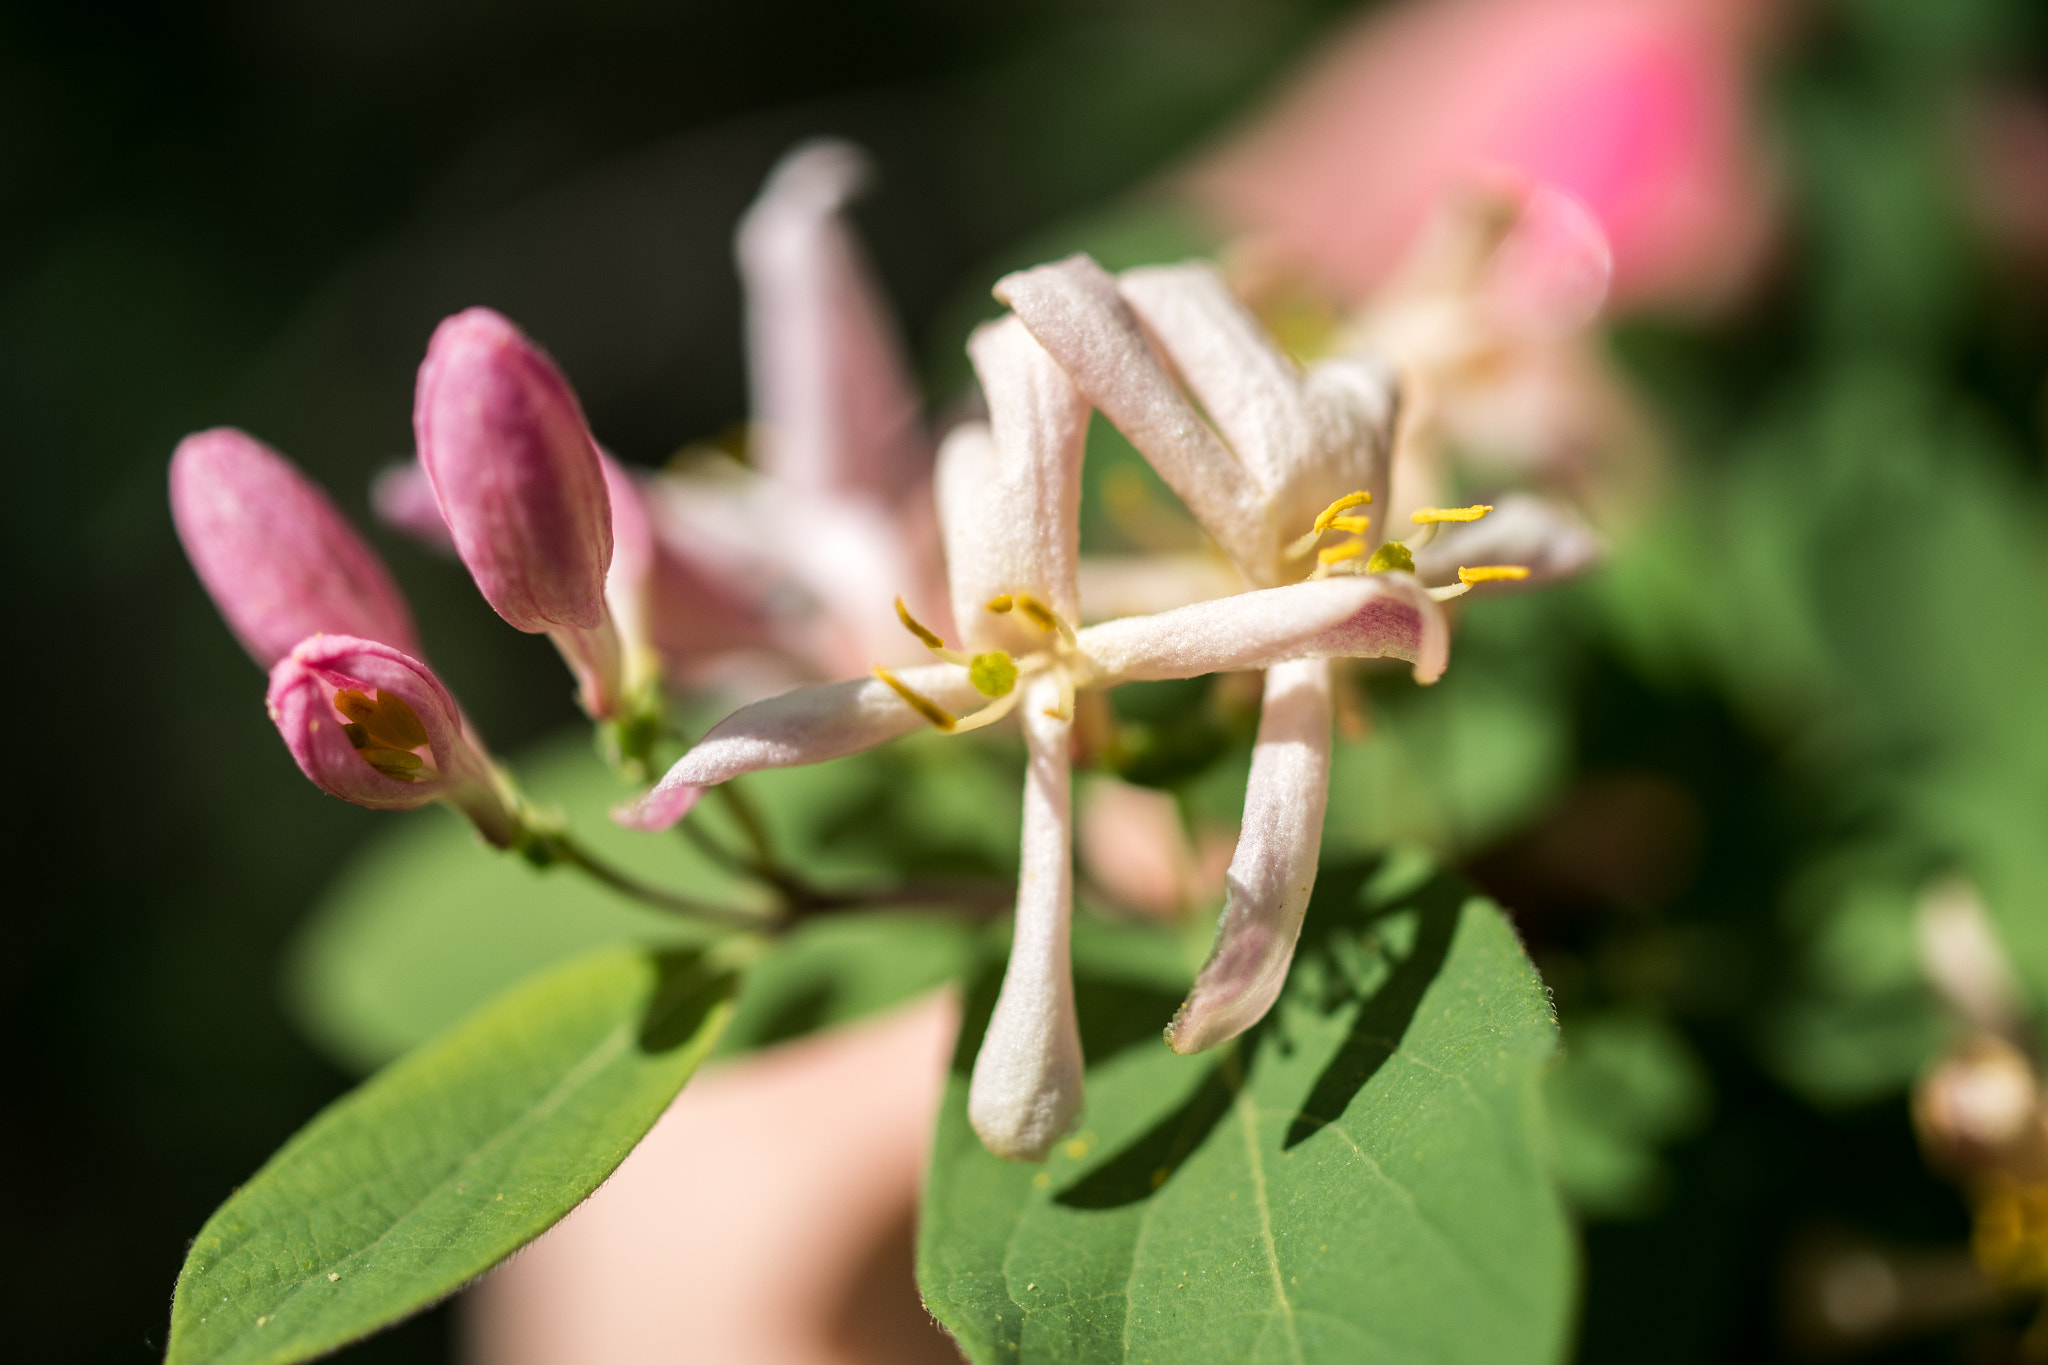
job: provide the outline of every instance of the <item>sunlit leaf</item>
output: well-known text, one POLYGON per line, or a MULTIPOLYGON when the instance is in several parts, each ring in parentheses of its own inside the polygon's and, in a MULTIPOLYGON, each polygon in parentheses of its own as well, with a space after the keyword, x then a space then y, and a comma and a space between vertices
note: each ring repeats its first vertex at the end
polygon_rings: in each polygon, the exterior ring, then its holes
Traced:
POLYGON ((731 1013, 734 973, 694 950, 614 949, 585 957, 510 991, 442 1037, 392 1065, 317 1116, 225 1203, 201 1229, 180 1275, 173 1304, 169 1365, 280 1365, 321 1354, 416 1312, 456 1289, 555 1223, 602 1182, 655 1122, 711 1048, 731 1013))
POLYGON ((964 1117, 967 1072, 992 996, 992 972, 973 1000, 938 1129, 918 1255, 925 1302, 976 1361, 1089 1362, 1544 1362, 1560 1357, 1570 1317, 1574 1260, 1565 1214, 1545 1168, 1538 1083, 1557 1036, 1547 999, 1512 931, 1494 906, 1410 858, 1384 864, 1323 869, 1290 988, 1271 1018, 1233 1045, 1194 1058, 1172 1055, 1158 1037, 1187 980, 1173 953, 1102 960, 1084 936, 1075 945, 1090 1094, 1079 1131, 1042 1167, 1005 1163, 983 1151, 964 1117))

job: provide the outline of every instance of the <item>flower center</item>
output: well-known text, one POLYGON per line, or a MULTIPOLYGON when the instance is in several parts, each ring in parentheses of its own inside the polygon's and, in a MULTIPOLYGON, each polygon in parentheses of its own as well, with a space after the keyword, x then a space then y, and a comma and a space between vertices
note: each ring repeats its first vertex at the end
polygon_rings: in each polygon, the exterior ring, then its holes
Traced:
POLYGON ((423 772, 424 760, 413 751, 428 744, 428 733, 412 708, 398 697, 378 691, 374 697, 354 689, 339 689, 333 697, 334 708, 348 720, 342 728, 361 758, 378 773, 398 781, 413 782, 431 774, 423 772))
MULTIPOLYGON (((1318 515, 1311 529, 1287 548, 1288 559, 1299 559, 1315 548, 1317 564, 1309 577, 1320 578, 1337 573, 1377 574, 1392 571, 1415 572, 1412 549, 1404 541, 1386 540, 1368 556, 1364 534, 1370 529, 1369 517, 1343 515, 1352 508, 1373 502, 1370 492, 1359 490, 1336 499, 1318 515), (1318 540, 1331 530, 1346 533, 1349 539, 1317 549, 1318 540)), ((1444 596, 1457 596, 1479 582, 1526 579, 1531 571, 1523 565, 1459 566, 1459 584, 1453 589, 1434 590, 1444 596)), ((1495 509, 1490 505, 1477 504, 1453 508, 1421 508, 1411 514, 1411 521, 1432 531, 1436 524, 1477 521, 1495 509)))
POLYGON ((936 728, 947 734, 977 729, 1004 718, 1021 698, 1020 678, 1051 671, 1060 683, 1060 707, 1046 713, 1061 719, 1072 718, 1076 675, 1086 671, 1073 628, 1053 608, 1027 592, 997 594, 984 607, 993 614, 1015 613, 1055 638, 1049 648, 1017 659, 1001 649, 971 655, 948 647, 942 638, 918 621, 899 597, 895 603, 900 622, 937 658, 967 668, 970 683, 992 702, 967 716, 956 716, 911 687, 884 666, 874 665, 870 672, 936 728))

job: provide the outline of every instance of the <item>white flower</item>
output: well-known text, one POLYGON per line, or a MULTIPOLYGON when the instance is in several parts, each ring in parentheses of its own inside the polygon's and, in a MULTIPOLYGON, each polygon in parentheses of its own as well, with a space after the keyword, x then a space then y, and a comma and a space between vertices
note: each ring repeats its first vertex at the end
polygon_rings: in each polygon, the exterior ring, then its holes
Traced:
MULTIPOLYGON (((854 681, 803 688, 744 707, 717 726, 621 819, 638 827, 661 828, 684 816, 703 788, 762 768, 819 762, 866 748, 930 724, 952 732, 978 728, 1020 708, 1028 755, 1015 939, 1004 983, 972 1077, 969 1116, 989 1149, 1008 1158, 1036 1160, 1071 1126, 1082 1101, 1082 1061, 1067 950, 1072 898, 1069 748, 1076 690, 1339 656, 1398 656, 1432 678, 1445 666, 1446 635, 1437 605, 1407 574, 1332 578, 1280 586, 1076 630, 1079 477, 1088 408, 1063 371, 1014 317, 980 328, 969 347, 989 405, 990 421, 953 431, 939 456, 938 501, 960 649, 953 649, 904 610, 904 621, 939 661, 854 681)), ((1276 705, 1279 721, 1308 731, 1319 714, 1327 732, 1327 685, 1318 663, 1276 667, 1277 677, 1302 676, 1305 702, 1276 705)), ((1259 763, 1275 763, 1270 744, 1259 763)))
MULTIPOLYGON (((1323 360, 1303 372, 1277 347, 1210 266, 1198 263, 1132 270, 1114 278, 1083 255, 1006 277, 996 291, 1085 394, 1133 442, 1250 583, 1263 586, 1312 575, 1326 582, 1365 582, 1406 594, 1433 646, 1414 655, 1418 682, 1433 682, 1443 667, 1446 628, 1432 601, 1466 592, 1475 581, 1524 580, 1578 565, 1590 553, 1591 537, 1545 508, 1519 504, 1499 523, 1480 522, 1492 508, 1419 509, 1415 522, 1453 527, 1415 550, 1383 538, 1390 454, 1401 395, 1389 370, 1356 354, 1323 360), (1323 545, 1333 530, 1351 538, 1323 545)), ((1268 669, 1241 834, 1226 880, 1227 896, 1212 952, 1166 1036, 1176 1051, 1195 1052, 1227 1041, 1264 1017, 1285 981, 1316 875, 1327 790, 1332 716, 1330 650, 1302 651, 1268 669)))

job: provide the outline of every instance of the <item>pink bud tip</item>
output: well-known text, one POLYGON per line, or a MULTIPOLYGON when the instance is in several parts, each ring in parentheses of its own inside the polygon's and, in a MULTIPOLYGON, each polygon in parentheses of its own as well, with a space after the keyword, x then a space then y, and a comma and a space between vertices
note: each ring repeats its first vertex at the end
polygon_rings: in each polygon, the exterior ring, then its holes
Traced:
POLYGON ((490 309, 473 308, 444 320, 436 330, 419 374, 414 417, 419 455, 459 554, 491 606, 516 628, 535 634, 563 628, 596 629, 604 619, 604 584, 613 549, 609 502, 599 454, 571 387, 550 359, 505 318, 490 309))
POLYGON ((301 642, 272 668, 267 701, 269 713, 302 773, 328 794, 370 809, 415 809, 439 799, 463 809, 487 839, 504 846, 510 839, 514 820, 497 788, 489 759, 467 734, 453 698, 427 665, 387 645, 350 636, 316 635, 301 642))
POLYGON ((613 821, 625 828, 653 832, 666 831, 688 815, 707 788, 664 781, 636 800, 615 808, 612 814, 613 821))
POLYGON ((372 639, 414 654, 420 653, 408 607, 382 563, 321 490, 285 458, 255 439, 233 428, 218 428, 186 437, 172 457, 169 480, 173 518, 189 560, 237 638, 262 668, 268 668, 305 637, 322 632, 372 639))

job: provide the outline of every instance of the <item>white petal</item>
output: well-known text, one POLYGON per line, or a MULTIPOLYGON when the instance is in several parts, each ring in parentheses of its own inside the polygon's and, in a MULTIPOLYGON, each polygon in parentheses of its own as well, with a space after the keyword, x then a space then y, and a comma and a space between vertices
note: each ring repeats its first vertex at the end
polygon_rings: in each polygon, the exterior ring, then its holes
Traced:
POLYGON ((1014 616, 998 618, 983 608, 997 594, 1031 593, 1071 622, 1078 616, 1078 516, 1081 462, 1088 419, 1088 405, 1060 367, 1013 316, 978 328, 968 346, 990 409, 990 424, 962 428, 948 436, 939 474, 940 513, 952 590, 954 619, 970 647, 1030 650, 1043 645, 1037 631, 1014 616))
POLYGON ((867 178, 865 157, 843 141, 817 141, 799 147, 782 159, 740 224, 735 246, 746 287, 749 362, 761 468, 799 493, 863 489, 887 501, 915 482, 925 468, 929 452, 918 424, 918 399, 896 328, 842 211, 867 178))
POLYGON ((1448 641, 1440 609, 1408 574, 1379 574, 1367 576, 1343 576, 1244 593, 1144 617, 1133 617, 1089 627, 1079 633, 1079 646, 1094 664, 1101 684, 1190 677, 1215 672, 1264 667, 1288 658, 1392 656, 1416 664, 1418 679, 1431 682, 1442 669, 1448 641))
POLYGON ((1044 714, 1060 700, 1056 683, 1043 677, 1031 683, 1023 704, 1028 756, 1015 933, 1002 987, 973 1069, 968 1104, 970 1120, 989 1151, 1011 1160, 1040 1161, 1073 1125, 1082 1105, 1084 1061, 1079 1038, 1069 950, 1072 892, 1069 739, 1070 723, 1044 714))
POLYGON ((1533 586, 1570 577, 1590 568, 1603 554, 1599 537, 1580 517, 1563 505, 1530 493, 1503 496, 1493 511, 1476 522, 1443 524, 1436 536, 1413 553, 1418 577, 1430 585, 1457 582, 1459 566, 1520 565, 1531 569, 1530 578, 1488 586, 1533 586))
POLYGON ((1117 277, 1118 290, 1245 468, 1268 492, 1287 483, 1291 466, 1308 455, 1316 433, 1302 393, 1302 372, 1270 340, 1261 324, 1232 295, 1215 268, 1201 261, 1128 270, 1117 277))
POLYGON ((1177 1053, 1195 1053, 1234 1038, 1265 1015, 1283 987, 1315 880, 1327 794, 1331 737, 1330 665, 1319 659, 1278 664, 1267 672, 1263 709, 1246 794, 1243 826, 1226 879, 1227 898, 1212 949, 1188 997, 1167 1029, 1167 1040, 1177 1053))
POLYGON ((1092 622, 1158 612, 1234 594, 1244 588, 1241 576, 1217 555, 1199 552, 1175 554, 1084 555, 1079 568, 1081 619, 1092 622))
POLYGON ((1258 483, 1189 404, 1152 349, 1112 278, 1088 257, 1080 255, 1005 277, 996 285, 995 296, 1009 304, 1044 348, 1063 366, 1081 392, 1127 436, 1234 561, 1264 578, 1274 545, 1258 483))
MULTIPOLYGON (((704 788, 757 770, 817 763, 857 752, 912 732, 927 722, 885 683, 871 678, 799 688, 743 707, 719 723, 672 767, 650 793, 614 816, 633 828, 664 828, 681 814, 666 818, 679 802, 677 788, 704 788)), ((965 670, 949 663, 902 669, 896 674, 902 683, 956 715, 976 709, 986 701, 970 684, 965 670)))

